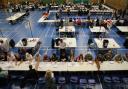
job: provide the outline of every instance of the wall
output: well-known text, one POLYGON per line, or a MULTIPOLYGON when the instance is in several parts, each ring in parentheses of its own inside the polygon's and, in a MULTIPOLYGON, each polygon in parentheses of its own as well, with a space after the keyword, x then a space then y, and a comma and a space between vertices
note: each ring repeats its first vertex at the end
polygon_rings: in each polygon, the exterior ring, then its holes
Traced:
POLYGON ((128 0, 106 0, 105 3, 106 5, 107 3, 107 5, 119 10, 120 9, 125 9, 126 8, 128 4, 128 0))
POLYGON ((7 0, 1 0, 0 3, 0 8, 8 7, 7 6, 7 0))
POLYGON ((98 4, 98 0, 91 0, 92 4, 98 4))

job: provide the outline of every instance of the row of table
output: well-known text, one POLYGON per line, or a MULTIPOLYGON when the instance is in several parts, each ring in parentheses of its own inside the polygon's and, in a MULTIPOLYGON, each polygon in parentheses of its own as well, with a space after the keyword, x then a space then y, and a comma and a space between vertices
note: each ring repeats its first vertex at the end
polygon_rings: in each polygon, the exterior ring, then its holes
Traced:
MULTIPOLYGON (((112 38, 94 38, 95 43, 96 43, 98 48, 104 48, 102 47, 103 43, 103 40, 108 40, 109 41, 108 48, 121 48, 117 42, 112 38)), ((27 44, 28 42, 27 46, 23 46, 22 41, 21 42, 22 38, 15 46, 16 47, 35 47, 37 43, 38 41, 39 43, 39 38, 27 38, 27 44)), ((77 47, 77 43, 76 38, 69 38, 65 37, 63 38, 64 42, 68 45, 65 47, 77 47)), ((65 26, 59 29, 59 33, 60 33, 67 32, 65 33, 71 32, 75 33, 75 27, 73 26, 65 26)), ((106 29, 103 27, 92 27, 94 28, 90 28, 90 30, 92 33, 96 32, 97 33, 102 32, 106 32, 106 29)), ((126 26, 127 27, 121 26, 123 27, 119 26, 118 25, 119 30, 123 32, 128 32, 128 27, 126 26)), ((4 41, 5 44, 7 42, 7 38, 0 38, 0 39, 4 41)), ((55 47, 57 47, 56 44, 55 47)))
MULTIPOLYGON (((94 38, 94 42, 96 43, 97 48, 104 49, 103 45, 103 41, 106 40, 110 41, 109 42, 107 46, 107 48, 121 48, 121 46, 112 38, 94 38)), ((77 46, 76 38, 59 38, 64 40, 63 41, 66 43, 66 48, 76 48, 77 46)), ((54 47, 56 48, 60 47, 59 46, 58 47, 55 43, 54 47)))
MULTIPOLYGON (((73 72, 80 71, 98 71, 97 65, 94 63, 90 61, 88 62, 40 62, 38 66, 37 67, 37 63, 36 62, 32 62, 31 64, 34 68, 35 66, 37 70, 40 71, 45 71, 49 70, 56 71, 75 71, 73 72)), ((125 61, 121 63, 118 63, 114 61, 104 61, 104 62, 100 64, 100 71, 111 71, 124 70, 128 70, 128 62, 125 61)), ((0 66, 3 70, 18 71, 24 71, 29 70, 29 65, 30 65, 28 61, 24 61, 26 62, 23 62, 19 65, 15 65, 15 62, 0 62, 0 66)))
MULTIPOLYGON (((22 39, 16 43, 18 44, 15 45, 15 47, 27 47, 25 48, 35 47, 39 41, 40 38, 26 38, 27 40, 27 45, 25 46, 23 44, 21 40, 22 40, 22 39)), ((0 40, 3 40, 4 46, 9 48, 9 39, 7 38, 0 38, 0 40)))

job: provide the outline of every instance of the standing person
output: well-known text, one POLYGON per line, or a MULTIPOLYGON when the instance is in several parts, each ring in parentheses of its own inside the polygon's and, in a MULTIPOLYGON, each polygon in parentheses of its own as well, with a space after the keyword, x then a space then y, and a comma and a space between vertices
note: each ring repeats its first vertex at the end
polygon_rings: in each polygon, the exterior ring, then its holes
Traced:
POLYGON ((66 45, 66 43, 62 40, 64 39, 60 39, 60 53, 61 55, 64 51, 65 54, 66 49, 65 51, 66 45))
POLYGON ((67 10, 67 15, 69 16, 71 12, 70 11, 69 7, 67 10))
POLYGON ((57 89, 56 84, 55 86, 54 76, 53 72, 49 70, 47 70, 45 74, 45 84, 44 89, 57 89))
POLYGON ((66 43, 62 40, 64 39, 60 39, 60 60, 63 61, 67 61, 68 59, 67 55, 66 54, 66 43))
POLYGON ((38 75, 36 70, 34 69, 33 69, 32 65, 29 65, 29 69, 26 73, 25 77, 24 78, 21 82, 20 88, 23 89, 24 88, 26 83, 31 83, 32 85, 32 86, 36 84, 36 80, 38 79, 38 75))

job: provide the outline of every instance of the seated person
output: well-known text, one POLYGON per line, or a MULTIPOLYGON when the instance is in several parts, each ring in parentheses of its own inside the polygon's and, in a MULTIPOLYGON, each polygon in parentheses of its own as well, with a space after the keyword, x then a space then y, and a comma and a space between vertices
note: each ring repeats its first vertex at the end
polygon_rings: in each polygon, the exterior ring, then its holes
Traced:
POLYGON ((100 26, 99 19, 97 18, 96 22, 96 26, 100 26))
POLYGON ((84 59, 83 54, 80 54, 76 59, 77 62, 84 62, 84 59))
POLYGON ((76 18, 73 19, 74 24, 76 24, 76 18))
POLYGON ((87 61, 93 61, 93 57, 91 53, 87 53, 84 58, 86 62, 87 61))
POLYGON ((59 19, 60 15, 59 17, 59 13, 56 13, 56 19, 59 19))
POLYGON ((60 45, 60 40, 62 39, 58 38, 57 38, 55 42, 57 47, 58 46, 60 45))
POLYGON ((15 42, 12 38, 9 42, 9 46, 12 48, 16 47, 15 46, 15 42))
POLYGON ((17 61, 21 61, 20 55, 17 53, 15 53, 15 57, 17 61))
POLYGON ((55 53, 53 53, 50 59, 50 61, 54 62, 57 61, 58 61, 58 59, 55 53))
POLYGON ((35 51, 35 48, 33 47, 31 48, 26 50, 26 52, 27 52, 32 55, 34 55, 35 51))
POLYGON ((112 59, 112 61, 115 61, 119 63, 123 60, 123 58, 121 54, 116 54, 112 59))
POLYGON ((107 48, 107 47, 109 43, 109 41, 107 40, 103 40, 103 48, 107 48))
POLYGON ((74 62, 75 60, 75 58, 73 50, 71 48, 70 53, 70 54, 69 58, 71 62, 74 62))
POLYGON ((16 58, 14 53, 13 52, 9 52, 7 56, 7 60, 10 61, 16 61, 16 58))
POLYGON ((42 61, 41 60, 41 55, 39 53, 35 56, 35 60, 38 62, 42 61))
POLYGON ((61 19, 60 22, 60 26, 62 29, 63 25, 63 19, 61 19))
POLYGON ((53 38, 51 42, 51 46, 54 50, 54 44, 55 40, 53 38))
POLYGON ((126 53, 123 58, 124 60, 128 62, 128 53, 126 53))
POLYGON ((98 54, 96 57, 96 59, 102 62, 106 60, 105 59, 103 55, 102 54, 98 54))
POLYGON ((26 9, 26 11, 25 15, 28 16, 29 14, 29 9, 26 9))
POLYGON ((43 17, 45 14, 45 16, 49 16, 47 15, 50 13, 47 12, 43 13, 43 17))
POLYGON ((3 40, 0 40, 0 60, 7 61, 7 56, 8 50, 6 46, 5 48, 4 41, 3 40))
POLYGON ((69 22, 72 22, 72 18, 69 18, 69 22))
POLYGON ((49 62, 49 59, 47 55, 45 54, 43 57, 43 61, 45 62, 49 62))
POLYGON ((26 49, 24 48, 19 48, 18 51, 19 56, 21 60, 25 60, 26 49))
POLYGON ((28 42, 27 43, 27 38, 23 38, 21 41, 23 46, 27 46, 28 42))
POLYGON ((94 25, 94 20, 91 20, 89 24, 89 25, 92 29, 94 25))
POLYGON ((111 61, 112 57, 113 57, 112 52, 110 49, 109 51, 104 54, 104 60, 107 61, 111 61))
POLYGON ((77 20, 76 18, 76 23, 77 25, 81 25, 81 19, 79 17, 77 20))
POLYGON ((119 20, 117 20, 116 25, 117 26, 122 26, 122 25, 119 20))
POLYGON ((60 60, 61 62, 65 62, 68 61, 68 56, 67 58, 66 52, 62 52, 60 55, 60 60))
POLYGON ((31 54, 27 53, 25 55, 25 60, 31 62, 32 62, 33 58, 33 56, 31 54))

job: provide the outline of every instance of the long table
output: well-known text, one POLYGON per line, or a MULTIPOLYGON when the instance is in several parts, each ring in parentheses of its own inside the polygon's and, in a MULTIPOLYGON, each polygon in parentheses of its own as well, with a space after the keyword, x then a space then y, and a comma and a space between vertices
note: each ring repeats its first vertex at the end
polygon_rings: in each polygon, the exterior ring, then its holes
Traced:
MULTIPOLYGON (((67 43, 66 44, 67 49, 69 46, 69 48, 73 47, 73 48, 77 47, 76 38, 59 38, 63 40, 63 42, 67 43)), ((60 46, 59 44, 57 47, 56 43, 56 41, 54 47, 57 48, 61 47, 60 46)))
POLYGON ((37 21, 40 23, 46 20, 50 14, 50 13, 46 14, 45 16, 45 14, 37 21))
POLYGON ((93 33, 97 33, 106 32, 106 30, 103 26, 99 27, 101 26, 95 26, 92 28, 90 28, 90 31, 93 33))
MULTIPOLYGON (((80 71, 98 71, 98 69, 95 63, 85 62, 40 62, 38 67, 37 70, 40 71, 52 70, 53 71, 66 71, 64 72, 71 71, 77 72, 80 71)), ((100 64, 100 68, 99 71, 111 71, 124 70, 128 70, 128 62, 125 61, 121 63, 118 63, 114 61, 104 61, 104 62, 100 64)), ((15 65, 15 62, 8 62, 2 61, 1 63, 0 61, 0 66, 3 70, 18 71, 25 71, 29 70, 29 62, 27 61, 23 62, 19 65, 15 65)), ((34 60, 31 64, 34 68, 36 65, 36 61, 35 63, 34 60)))
POLYGON ((107 48, 121 48, 119 44, 112 38, 94 38, 95 43, 96 43, 98 48, 103 48, 103 42, 104 40, 108 40, 109 42, 107 48))
POLYGON ((58 30, 60 31, 58 32, 75 32, 75 27, 73 26, 64 26, 58 30))
POLYGON ((25 12, 19 12, 15 14, 14 15, 7 18, 5 19, 8 21, 13 21, 13 22, 25 15, 25 12))
POLYGON ((117 27, 121 32, 125 32, 128 33, 128 26, 117 26, 117 27))

